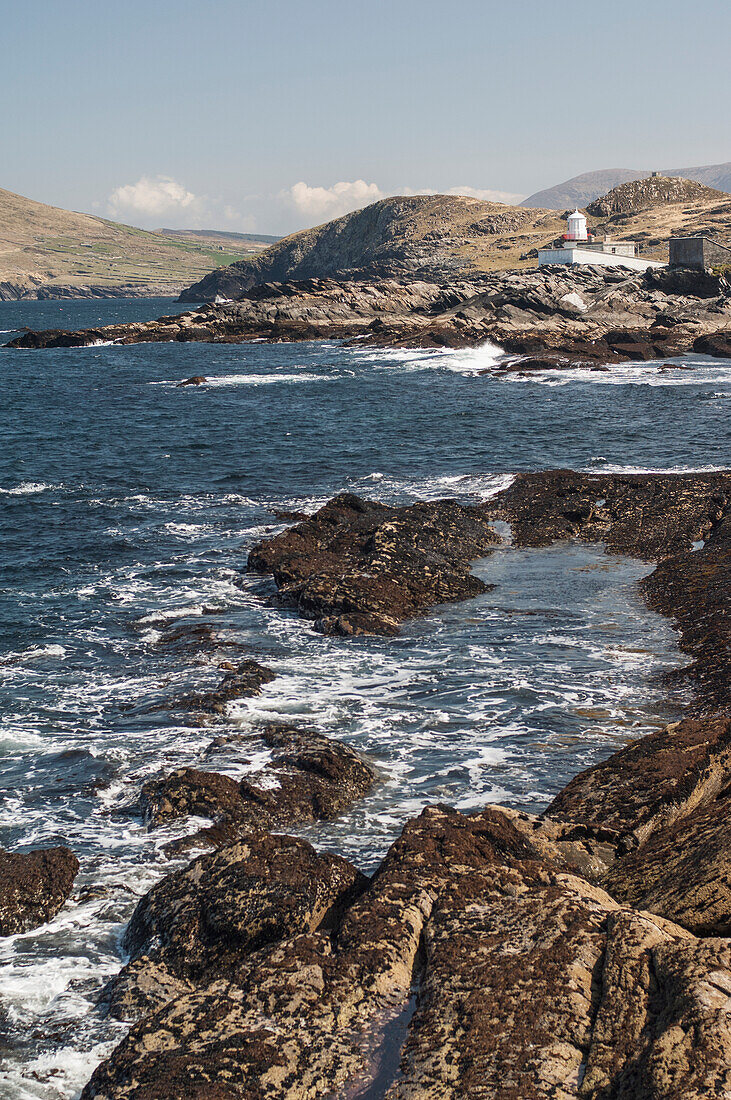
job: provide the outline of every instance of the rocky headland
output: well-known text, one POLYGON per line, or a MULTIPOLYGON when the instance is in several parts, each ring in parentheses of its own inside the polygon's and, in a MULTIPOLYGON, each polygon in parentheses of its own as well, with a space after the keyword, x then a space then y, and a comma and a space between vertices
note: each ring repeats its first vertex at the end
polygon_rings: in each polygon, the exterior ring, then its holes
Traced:
POLYGON ((731 567, 731 473, 672 475, 595 475, 552 471, 521 474, 491 501, 468 507, 449 500, 397 509, 346 495, 251 550, 251 567, 271 573, 281 593, 306 617, 345 618, 337 633, 397 629, 400 621, 441 601, 475 595, 464 583, 470 561, 490 551, 495 520, 509 521, 517 545, 539 547, 570 538, 603 543, 608 550, 656 563, 641 588, 652 605, 674 620, 690 663, 680 671, 689 693, 685 717, 627 746, 572 779, 539 817, 496 805, 470 815, 436 805, 408 823, 373 876, 276 828, 278 822, 316 819, 340 808, 343 775, 348 797, 365 795, 374 776, 368 764, 310 732, 278 727, 263 732, 275 751, 269 767, 281 784, 269 803, 247 783, 188 769, 146 784, 141 796, 150 825, 192 812, 219 819, 213 850, 163 879, 141 899, 126 932, 128 964, 103 992, 101 1008, 132 1024, 129 1034, 92 1076, 82 1100, 231 1100, 331 1098, 550 1100, 725 1100, 731 1090, 731 894, 728 858, 731 740, 729 574, 731 567), (302 776, 327 784, 302 791, 302 776))
POLYGON ((7 347, 32 349, 89 346, 99 343, 190 342, 240 343, 252 340, 281 341, 332 339, 385 346, 440 348, 475 346, 490 340, 517 359, 504 368, 522 370, 580 364, 600 365, 665 358, 693 351, 720 356, 731 355, 731 285, 725 276, 687 270, 655 269, 642 274, 617 268, 555 266, 527 272, 513 272, 485 276, 479 284, 463 282, 444 284, 389 279, 375 282, 314 279, 261 285, 244 292, 239 301, 208 305, 153 321, 115 325, 74 332, 58 330, 27 332, 10 341, 7 347))
MULTIPOLYGON (((216 270, 186 290, 180 300, 207 304, 149 322, 114 325, 78 331, 27 331, 9 342, 8 347, 32 349, 89 346, 97 343, 294 341, 320 339, 365 342, 378 345, 433 348, 474 346, 489 340, 522 359, 522 369, 578 363, 611 364, 631 360, 651 360, 693 351, 728 356, 731 324, 731 286, 727 274, 664 268, 642 272, 597 266, 535 268, 539 248, 553 245, 565 230, 564 212, 487 203, 467 197, 438 195, 387 199, 333 221, 276 242, 251 259, 216 270)), ((586 208, 595 232, 638 241, 645 256, 666 260, 669 236, 703 234, 723 241, 731 236, 731 195, 676 177, 655 177, 619 185, 586 208)))

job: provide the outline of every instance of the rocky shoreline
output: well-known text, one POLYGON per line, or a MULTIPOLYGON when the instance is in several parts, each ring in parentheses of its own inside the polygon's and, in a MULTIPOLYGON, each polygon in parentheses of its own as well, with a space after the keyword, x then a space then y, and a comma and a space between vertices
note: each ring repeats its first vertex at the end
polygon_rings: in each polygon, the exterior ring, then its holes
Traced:
POLYGON ((724 276, 689 270, 659 269, 638 273, 618 268, 556 266, 486 275, 473 281, 432 282, 387 278, 373 281, 314 278, 256 285, 232 302, 206 304, 186 312, 147 322, 121 324, 71 332, 61 330, 29 331, 7 343, 8 348, 31 349, 89 346, 99 343, 181 342, 234 343, 265 341, 337 340, 396 347, 443 348, 468 347, 491 341, 521 360, 514 369, 553 368, 580 363, 601 365, 669 357, 693 351, 720 357, 731 356, 731 285, 724 276))
MULTIPOLYGON (((562 470, 518 474, 507 488, 479 505, 440 501, 394 508, 346 494, 251 549, 248 568, 272 577, 279 597, 326 634, 397 633, 402 621, 446 600, 468 599, 484 589, 468 567, 498 544, 493 523, 509 522, 516 545, 541 547, 564 539, 603 543, 608 551, 655 563, 641 588, 650 605, 673 620, 690 663, 677 672, 689 695, 683 719, 632 743, 572 779, 539 817, 494 805, 472 815, 433 805, 408 823, 373 875, 281 831, 300 822, 328 820, 366 793, 379 778, 369 761, 315 731, 273 725, 251 735, 271 752, 260 773, 240 783, 214 770, 185 768, 149 781, 141 788, 139 810, 152 829, 167 821, 201 815, 212 823, 176 848, 212 849, 161 880, 141 899, 125 933, 129 962, 102 992, 99 1009, 132 1024, 129 1034, 91 1076, 82 1100, 302 1100, 307 1097, 462 1100, 479 1096, 499 1100, 662 1100, 727 1098, 731 1091, 731 886, 727 853, 731 767, 731 615, 731 472, 687 474, 586 474, 562 470)), ((274 673, 251 660, 231 665, 218 688, 172 701, 214 721, 231 699, 256 692, 274 673)), ((224 737, 214 739, 203 759, 214 763, 224 737)))

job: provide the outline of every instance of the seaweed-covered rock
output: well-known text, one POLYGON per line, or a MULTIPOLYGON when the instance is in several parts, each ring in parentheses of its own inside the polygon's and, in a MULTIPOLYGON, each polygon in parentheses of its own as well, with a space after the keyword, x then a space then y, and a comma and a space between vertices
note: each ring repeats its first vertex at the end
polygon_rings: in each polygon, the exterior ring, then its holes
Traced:
POLYGON ((700 940, 663 918, 624 908, 604 891, 546 859, 545 844, 533 844, 515 819, 496 808, 469 817, 434 807, 407 825, 365 890, 361 883, 326 927, 312 918, 313 896, 328 881, 329 865, 307 865, 319 888, 295 876, 294 898, 280 898, 281 878, 271 847, 249 856, 256 864, 256 887, 235 896, 225 882, 226 912, 216 909, 213 929, 235 948, 208 942, 191 895, 208 899, 211 864, 190 874, 181 899, 179 874, 156 889, 163 906, 143 904, 141 920, 130 933, 136 949, 164 953, 173 944, 173 962, 198 984, 143 1018, 91 1078, 83 1100, 176 1100, 180 1097, 299 1100, 304 1096, 378 1094, 386 1100, 413 1100, 414 1096, 453 1100, 604 1100, 615 1095, 631 1100, 724 1099, 731 1084, 731 1037, 727 1005, 731 987, 731 950, 727 940, 700 940), (400 1069, 378 1075, 377 1056, 400 1027, 403 1040, 400 1069), (407 1009, 415 984, 418 989, 413 1017, 407 1009))
POLYGON ((211 817, 215 824, 169 846, 175 851, 200 843, 217 845, 251 832, 293 823, 332 819, 368 792, 375 779, 374 769, 350 747, 313 731, 273 723, 264 728, 258 736, 243 738, 248 742, 263 744, 273 751, 271 759, 259 770, 238 781, 224 774, 191 768, 182 768, 162 778, 148 781, 142 788, 140 800, 145 819, 154 826, 189 815, 211 817))
POLYGON ((731 718, 719 716, 706 719, 684 719, 631 743, 605 760, 574 777, 550 804, 545 813, 547 819, 572 824, 610 839, 624 851, 630 851, 646 841, 653 832, 686 817, 697 807, 712 802, 731 785, 731 718))
POLYGON ((303 615, 314 620, 321 631, 346 635, 361 633, 397 634, 399 622, 440 603, 472 597, 485 591, 487 586, 470 572, 469 562, 486 554, 501 541, 479 509, 444 500, 397 508, 343 493, 302 523, 252 548, 248 561, 249 569, 272 574, 281 594, 294 603, 303 615))
POLYGON ((252 659, 246 659, 231 667, 216 688, 209 690, 203 690, 189 693, 165 705, 174 708, 180 708, 212 714, 224 714, 228 704, 238 699, 254 696, 260 693, 262 686, 276 679, 276 673, 252 659))
POLYGON ((70 849, 61 846, 44 849, 37 849, 26 853, 0 851, 0 935, 8 935, 29 930, 51 919, 61 908, 70 895, 79 867, 79 861, 70 849))

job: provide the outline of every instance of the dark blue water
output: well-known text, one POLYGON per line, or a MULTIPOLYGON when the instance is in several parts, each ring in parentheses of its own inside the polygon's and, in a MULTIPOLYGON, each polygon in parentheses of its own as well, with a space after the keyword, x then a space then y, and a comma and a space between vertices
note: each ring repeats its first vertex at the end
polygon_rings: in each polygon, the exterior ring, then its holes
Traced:
MULTIPOLYGON (((218 728, 206 730, 175 713, 145 711, 146 704, 221 678, 216 664, 237 654, 257 656, 280 674, 260 696, 233 709, 223 725, 247 732, 274 718, 306 722, 369 753, 382 774, 379 788, 339 822, 307 830, 310 839, 372 867, 406 818, 437 799, 471 810, 495 799, 536 811, 578 770, 674 713, 658 674, 680 661, 669 625, 642 606, 635 584, 648 567, 584 546, 525 552, 506 545, 475 568, 497 587, 475 601, 442 609, 406 626, 399 639, 327 640, 271 600, 271 581, 241 576, 247 549, 259 536, 281 529, 272 508, 313 508, 344 488, 391 502, 446 496, 484 500, 519 470, 563 466, 594 470, 701 469, 727 464, 731 364, 693 357, 669 365, 630 365, 608 372, 547 372, 529 379, 480 373, 500 365, 496 349, 438 353, 347 350, 331 344, 218 346, 170 344, 1 353, 3 417, 0 433, 0 690, 4 719, 0 741, 0 844, 17 849, 62 841, 77 850, 83 865, 74 899, 48 927, 0 942, 1 995, 11 1045, 0 1079, 1 1097, 72 1098, 118 1033, 98 1019, 91 1006, 101 980, 120 966, 118 936, 139 894, 171 867, 160 851, 174 831, 147 832, 127 807, 148 776, 190 762, 239 774, 261 765, 262 751, 235 742, 227 751, 204 755, 218 728), (165 644, 168 627, 203 622, 216 631, 215 645, 201 650, 165 644), (179 389, 175 383, 194 374, 208 377, 206 386, 179 389)), ((167 301, 0 304, 0 329, 83 326, 183 309, 167 301)))

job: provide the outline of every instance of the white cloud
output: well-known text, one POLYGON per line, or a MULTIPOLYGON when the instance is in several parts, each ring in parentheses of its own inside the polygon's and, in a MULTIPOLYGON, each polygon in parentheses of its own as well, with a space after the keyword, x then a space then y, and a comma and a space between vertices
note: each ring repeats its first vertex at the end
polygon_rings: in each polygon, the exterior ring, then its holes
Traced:
POLYGON ((338 182, 330 186, 313 186, 302 180, 276 193, 264 194, 230 193, 224 198, 196 194, 174 178, 162 174, 155 176, 143 176, 134 183, 123 184, 113 190, 106 202, 106 213, 111 218, 147 228, 227 229, 231 231, 284 233, 326 222, 391 195, 417 196, 444 193, 509 204, 521 201, 524 196, 507 192, 463 186, 450 187, 441 192, 433 188, 408 188, 384 190, 378 184, 360 179, 338 182))
POLYGON ((495 202, 511 205, 520 203, 523 199, 527 197, 525 194, 520 194, 488 189, 479 189, 466 186, 450 187, 446 193, 453 195, 467 196, 489 202, 495 202))
POLYGON ((112 218, 151 219, 169 218, 184 214, 188 217, 201 213, 205 202, 171 177, 159 175, 154 178, 143 176, 136 183, 123 185, 113 191, 107 201, 107 208, 112 218))
POLYGON ((512 205, 520 203, 526 196, 521 194, 488 189, 480 189, 465 185, 463 186, 451 187, 441 191, 431 188, 414 189, 406 188, 400 193, 410 196, 441 194, 470 197, 486 201, 512 205))
POLYGON ((328 220, 368 205, 386 196, 375 183, 368 183, 361 179, 351 181, 341 181, 329 187, 310 186, 303 181, 296 182, 291 188, 281 191, 279 197, 287 204, 295 208, 297 212, 309 219, 328 220))
POLYGON ((109 196, 106 203, 106 212, 111 218, 147 228, 225 229, 242 232, 253 232, 258 228, 256 216, 252 213, 242 213, 237 208, 218 199, 211 200, 206 196, 197 195, 170 176, 159 175, 155 177, 143 176, 135 183, 119 186, 109 196))
POLYGON ((467 185, 451 187, 441 192, 432 188, 404 188, 398 191, 384 191, 376 184, 359 179, 352 181, 341 181, 329 187, 311 186, 304 181, 299 181, 289 188, 279 192, 278 199, 285 207, 294 212, 309 225, 339 217, 347 213, 364 207, 389 195, 398 194, 409 196, 429 195, 441 193, 471 197, 486 201, 513 204, 523 201, 524 195, 496 190, 475 188, 467 185))

